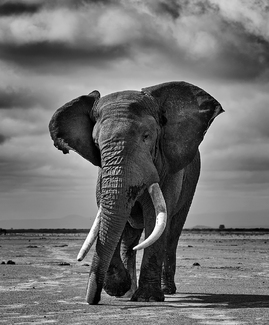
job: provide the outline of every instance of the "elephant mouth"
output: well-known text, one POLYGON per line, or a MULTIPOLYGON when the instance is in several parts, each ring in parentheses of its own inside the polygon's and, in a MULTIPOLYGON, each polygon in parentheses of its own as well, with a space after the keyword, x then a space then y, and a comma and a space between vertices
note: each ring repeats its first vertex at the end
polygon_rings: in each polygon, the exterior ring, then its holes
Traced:
MULTIPOLYGON (((154 183, 148 187, 148 191, 150 195, 155 210, 156 218, 155 226, 151 234, 141 243, 133 248, 135 250, 139 250, 144 249, 148 247, 158 240, 164 231, 166 226, 167 218, 167 213, 166 204, 162 192, 158 183, 154 183)), ((93 224, 81 248, 77 257, 77 261, 82 261, 85 257, 94 243, 98 236, 100 226, 101 222, 101 214, 102 208, 100 205, 97 215, 93 224)))
POLYGON ((133 250, 139 250, 144 249, 148 247, 158 240, 160 236, 161 236, 165 229, 167 221, 167 213, 166 204, 161 190, 158 183, 154 183, 148 187, 148 191, 150 195, 155 210, 156 218, 155 226, 151 234, 141 243, 133 248, 133 250))

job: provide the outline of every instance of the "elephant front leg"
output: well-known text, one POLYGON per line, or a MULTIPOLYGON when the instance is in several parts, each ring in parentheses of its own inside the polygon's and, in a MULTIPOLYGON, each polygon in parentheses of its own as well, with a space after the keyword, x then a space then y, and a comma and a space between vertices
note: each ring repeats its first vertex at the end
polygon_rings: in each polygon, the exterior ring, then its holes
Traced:
POLYGON ((104 290, 111 296, 124 297, 131 297, 137 288, 136 267, 136 253, 133 249, 138 243, 142 233, 143 229, 135 229, 127 222, 124 230, 122 236, 121 240, 118 244, 115 252, 111 261, 109 268, 107 272, 104 286, 104 290))
POLYGON ((164 235, 162 235, 153 245, 145 249, 141 267, 140 275, 139 280, 139 284, 138 288, 130 300, 134 301, 164 301, 164 294, 161 288, 161 281, 162 265, 164 254, 164 235))
POLYGON ((131 284, 131 279, 128 270, 127 270, 122 262, 120 255, 120 241, 115 251, 107 272, 104 284, 104 289, 109 295, 119 297, 123 296, 124 294, 130 290, 131 284))

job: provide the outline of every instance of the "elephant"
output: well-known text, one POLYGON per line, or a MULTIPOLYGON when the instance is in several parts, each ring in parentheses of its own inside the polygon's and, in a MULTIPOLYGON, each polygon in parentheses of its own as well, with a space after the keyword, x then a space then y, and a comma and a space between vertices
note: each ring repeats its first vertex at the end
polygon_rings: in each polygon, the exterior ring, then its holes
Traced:
POLYGON ((145 88, 140 91, 126 90, 109 94, 101 98, 99 91, 95 90, 87 95, 83 95, 69 102, 57 110, 52 117, 49 126, 50 134, 56 148, 66 154, 73 150, 98 168, 96 195, 98 210, 96 217, 77 258, 80 262, 85 257, 92 245, 96 242, 90 270, 86 296, 87 304, 98 304, 101 298, 101 292, 103 288, 109 295, 129 297, 133 301, 164 301, 166 294, 174 294, 177 290, 174 279, 176 268, 176 252, 179 238, 193 199, 200 172, 200 159, 199 146, 214 118, 224 111, 219 102, 201 88, 183 81, 172 81, 145 88), (136 252, 144 248, 138 284, 136 273, 136 252), (145 240, 140 241, 143 230, 145 234, 145 240))

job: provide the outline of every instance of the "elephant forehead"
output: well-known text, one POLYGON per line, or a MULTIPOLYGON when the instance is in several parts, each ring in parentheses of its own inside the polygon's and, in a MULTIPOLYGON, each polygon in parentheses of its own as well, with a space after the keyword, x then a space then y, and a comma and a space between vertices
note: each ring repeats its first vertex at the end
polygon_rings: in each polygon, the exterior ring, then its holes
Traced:
POLYGON ((143 132, 152 130, 153 133, 156 128, 156 123, 155 119, 151 116, 145 116, 141 118, 135 114, 129 113, 128 116, 117 115, 116 118, 112 116, 103 116, 99 124, 99 135, 103 138, 111 138, 118 137, 123 138, 130 137, 134 139, 136 135, 142 134, 143 132))
MULTIPOLYGON (((152 98, 140 92, 136 91, 124 91, 110 94, 101 98, 100 99, 97 104, 96 109, 98 115, 111 115, 120 114, 122 115, 131 113, 138 116, 142 116, 143 114, 148 113, 153 111, 157 111, 154 106, 155 106, 155 102, 153 102, 152 98)), ((129 115, 130 117, 133 115, 129 115)))

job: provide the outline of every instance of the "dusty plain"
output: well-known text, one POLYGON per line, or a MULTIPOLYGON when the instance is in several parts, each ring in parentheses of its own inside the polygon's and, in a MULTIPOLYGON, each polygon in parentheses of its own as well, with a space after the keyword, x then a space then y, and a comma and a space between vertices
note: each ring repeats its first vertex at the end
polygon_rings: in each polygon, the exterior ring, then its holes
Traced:
MULTIPOLYGON (((87 281, 92 251, 83 262, 76 262, 76 256, 86 234, 9 234, 0 236, 0 262, 11 260, 16 264, 0 264, 0 324, 6 325, 17 324, 139 324, 211 324, 233 325, 254 324, 269 324, 269 234, 263 233, 193 232, 183 232, 178 248, 176 281, 177 285, 177 291, 176 295, 166 296, 165 303, 135 303, 123 298, 110 297, 103 290, 101 303, 96 306, 89 306, 84 300, 87 281)), ((141 261, 142 252, 138 252, 138 269, 141 261)))

